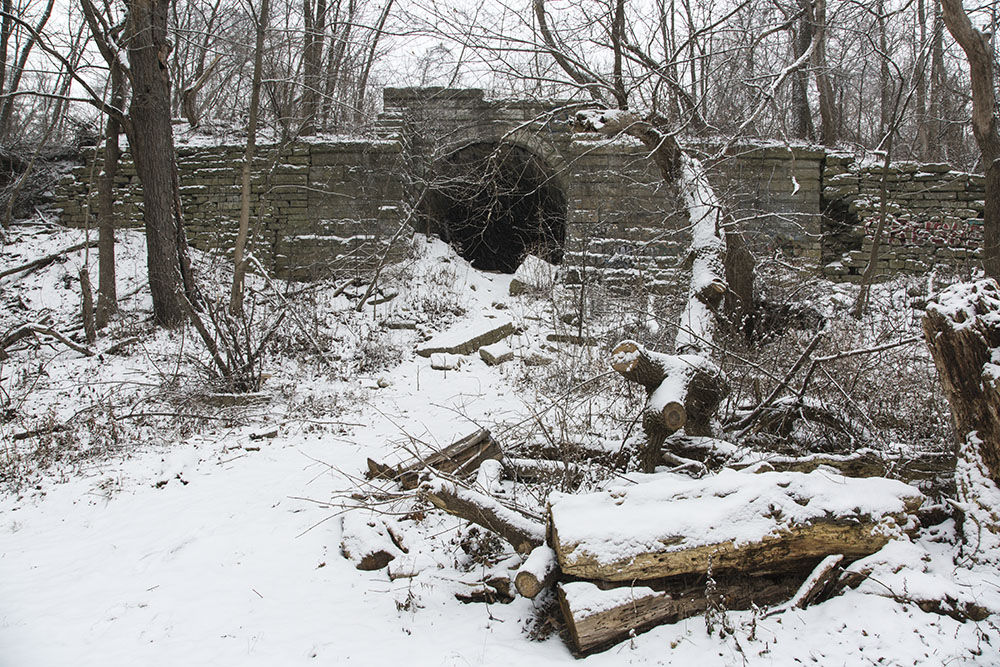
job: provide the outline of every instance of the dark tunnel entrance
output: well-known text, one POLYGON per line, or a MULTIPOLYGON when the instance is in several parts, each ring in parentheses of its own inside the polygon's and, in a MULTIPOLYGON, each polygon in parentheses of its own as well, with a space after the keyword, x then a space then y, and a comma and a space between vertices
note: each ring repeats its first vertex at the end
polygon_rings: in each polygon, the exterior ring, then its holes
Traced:
POLYGON ((436 172, 422 207, 428 233, 436 234, 449 243, 477 269, 513 273, 527 253, 534 254, 552 263, 561 263, 565 236, 566 198, 540 159, 525 149, 505 143, 477 143, 458 150, 436 165, 436 172))

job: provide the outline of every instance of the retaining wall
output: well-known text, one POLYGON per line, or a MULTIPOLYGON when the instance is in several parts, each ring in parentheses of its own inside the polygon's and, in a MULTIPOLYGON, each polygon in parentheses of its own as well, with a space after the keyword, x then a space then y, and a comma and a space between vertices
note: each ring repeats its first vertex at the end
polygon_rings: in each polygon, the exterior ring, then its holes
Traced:
MULTIPOLYGON (((258 230, 254 253, 279 276, 305 279, 371 265, 401 223, 406 206, 417 199, 420 188, 433 183, 436 163, 458 149, 478 142, 510 142, 538 156, 566 198, 564 260, 570 280, 587 279, 620 286, 639 286, 661 293, 682 289, 686 282, 682 261, 689 240, 687 216, 674 185, 665 183, 642 146, 629 138, 607 139, 575 131, 571 104, 556 102, 487 101, 480 90, 427 89, 386 89, 378 139, 312 142, 260 147, 254 169, 252 202, 263 197, 262 209, 253 208, 251 220, 258 230)), ((719 145, 701 141, 687 146, 692 153, 705 158, 713 185, 757 251, 801 258, 838 279, 859 280, 867 259, 879 210, 882 167, 810 146, 762 145, 729 147, 719 159, 719 145)), ((879 265, 880 274, 923 271, 939 264, 965 269, 977 263, 982 241, 983 177, 951 171, 946 165, 896 164, 889 170, 886 236, 879 265)), ((179 147, 178 156, 184 217, 192 246, 230 252, 238 219, 243 146, 179 147)), ((84 225, 94 197, 90 185, 94 155, 64 176, 53 196, 65 224, 84 225)), ((119 179, 118 219, 141 224, 141 197, 134 171, 126 153, 119 179)))

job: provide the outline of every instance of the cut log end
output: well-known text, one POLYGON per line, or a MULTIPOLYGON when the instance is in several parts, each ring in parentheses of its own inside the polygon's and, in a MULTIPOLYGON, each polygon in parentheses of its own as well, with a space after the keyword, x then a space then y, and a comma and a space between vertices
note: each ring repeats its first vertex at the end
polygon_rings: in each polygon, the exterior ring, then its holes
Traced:
POLYGON ((612 368, 622 374, 630 373, 636 367, 639 362, 641 354, 641 349, 637 342, 627 340, 619 343, 612 351, 612 368))
POLYGON ((687 413, 683 405, 684 404, 675 401, 667 403, 662 409, 661 413, 664 425, 669 429, 673 431, 677 431, 685 425, 687 421, 687 413))

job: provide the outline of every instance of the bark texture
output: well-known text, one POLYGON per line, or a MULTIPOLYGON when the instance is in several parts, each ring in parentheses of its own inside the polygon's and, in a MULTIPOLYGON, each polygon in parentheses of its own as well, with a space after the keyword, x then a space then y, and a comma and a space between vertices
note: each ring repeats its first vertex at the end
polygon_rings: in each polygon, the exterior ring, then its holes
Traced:
POLYGON ((947 289, 928 306, 923 322, 924 333, 952 411, 959 442, 964 442, 972 432, 978 435, 982 457, 993 483, 1000 484, 1000 368, 993 359, 994 351, 1000 348, 1000 288, 994 280, 985 280, 974 283, 957 285, 947 289))
POLYGON ((194 289, 180 209, 178 181, 170 112, 171 83, 168 68, 168 58, 171 46, 167 38, 167 19, 172 0, 129 0, 128 5, 127 32, 127 48, 132 84, 132 96, 129 109, 131 149, 142 188, 144 222, 147 241, 147 263, 155 319, 158 324, 169 327, 179 326, 185 319, 185 311, 180 300, 181 292, 193 297, 194 289))

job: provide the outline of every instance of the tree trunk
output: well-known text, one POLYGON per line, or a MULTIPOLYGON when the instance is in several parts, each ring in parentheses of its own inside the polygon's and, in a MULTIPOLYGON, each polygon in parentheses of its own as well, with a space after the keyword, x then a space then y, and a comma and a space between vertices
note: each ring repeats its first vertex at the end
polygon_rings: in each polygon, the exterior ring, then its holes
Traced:
POLYGON ((916 150, 917 160, 931 160, 930 154, 931 134, 928 122, 928 101, 927 62, 928 46, 926 24, 926 0, 917 0, 918 37, 917 52, 915 70, 915 120, 917 127, 916 150))
POLYGON ((973 106, 972 121, 973 133, 982 155, 982 165, 986 174, 985 203, 983 226, 984 243, 983 250, 983 264, 987 276, 1000 280, 1000 186, 1000 166, 997 161, 1000 156, 1000 137, 996 107, 997 101, 994 80, 994 60, 992 47, 987 37, 973 26, 960 0, 941 0, 944 23, 966 54, 969 64, 973 106))
POLYGON ((6 93, 6 76, 7 68, 9 39, 13 29, 12 14, 12 0, 3 0, 2 5, 3 15, 0 21, 0 94, 6 93))
MULTIPOLYGON (((24 44, 12 71, 10 84, 3 92, 9 94, 17 92, 30 55, 51 15, 55 0, 48 0, 47 4, 39 21, 24 44)), ((0 142, 7 143, 10 138, 13 108, 17 98, 14 95, 6 98, 0 110, 0 142)), ((0 80, 0 88, 4 87, 0 80)))
POLYGON ((515 548, 518 553, 527 554, 545 542, 544 526, 503 505, 491 497, 442 478, 434 477, 420 485, 419 493, 421 497, 442 510, 483 527, 500 536, 515 548))
POLYGON ((955 285, 943 291, 927 308, 923 323, 924 333, 950 405, 959 442, 963 442, 973 433, 981 443, 981 455, 994 483, 1000 484, 1000 384, 993 359, 994 350, 1000 347, 1000 326, 996 323, 1000 312, 1000 289, 994 280, 988 279, 973 283, 955 285))
POLYGON ((614 582, 648 581, 667 577, 736 571, 744 573, 779 573, 794 570, 803 561, 840 553, 852 559, 876 552, 906 525, 924 499, 916 488, 892 480, 843 478, 820 471, 806 474, 773 472, 753 474, 725 470, 714 476, 688 481, 663 478, 632 486, 587 494, 551 496, 549 503, 548 543, 556 553, 561 571, 567 576, 614 582), (864 499, 858 507, 843 503, 843 497, 864 499), (733 521, 733 512, 739 512, 739 521, 733 521))
POLYGON ((740 610, 766 606, 785 601, 795 591, 804 573, 796 577, 785 576, 779 577, 715 577, 710 584, 706 579, 670 582, 655 589, 649 586, 629 586, 603 590, 596 584, 583 581, 560 584, 558 588, 559 603, 566 623, 572 652, 578 657, 598 652, 654 627, 705 613, 713 605, 724 604, 726 610, 740 610))
POLYGON ((241 176, 241 204, 238 234, 234 250, 234 271, 229 310, 231 315, 240 316, 243 311, 244 283, 247 262, 244 255, 249 235, 250 202, 251 192, 251 173, 255 150, 261 85, 263 52, 269 17, 269 0, 262 0, 260 13, 256 22, 256 39, 246 148, 241 176))
MULTIPOLYGON (((98 204, 97 221, 99 240, 99 285, 97 305, 95 317, 97 329, 107 326, 110 316, 118 311, 116 282, 115 249, 114 183, 119 165, 120 155, 119 134, 122 127, 116 115, 108 115, 106 131, 103 171, 98 183, 98 204)), ((111 91, 111 105, 117 109, 122 109, 124 105, 125 91, 124 75, 116 60, 110 63, 111 91)))
POLYGON ((943 98, 947 92, 943 39, 944 24, 942 16, 940 0, 935 0, 931 50, 931 81, 929 114, 930 150, 927 160, 940 161, 946 156, 943 150, 943 119, 943 98))
POLYGON ((827 17, 826 6, 826 0, 815 0, 813 9, 814 15, 814 26, 817 42, 814 54, 815 74, 817 86, 821 127, 819 141, 826 146, 833 146, 839 141, 837 117, 837 107, 833 87, 830 79, 826 54, 827 17))
POLYGON ((879 136, 883 138, 890 129, 891 119, 891 79, 889 65, 889 57, 887 33, 885 4, 884 0, 877 0, 876 7, 876 28, 879 41, 879 55, 880 117, 879 136))
MULTIPOLYGON (((808 97, 808 84, 809 74, 807 69, 801 68, 793 74, 792 93, 792 99, 791 103, 793 116, 792 133, 795 138, 811 141, 815 138, 815 134, 808 97)), ((793 56, 795 61, 799 59, 809 50, 813 40, 812 5, 810 0, 800 0, 799 4, 804 12, 795 31, 793 56)))
POLYGON ((185 320, 185 310, 179 298, 182 291, 193 295, 193 285, 179 206, 177 171, 170 113, 170 82, 167 61, 171 46, 167 38, 167 16, 172 0, 130 0, 128 4, 127 45, 132 84, 132 95, 129 111, 130 145, 138 176, 142 185, 143 213, 147 244, 147 264, 155 321, 162 326, 177 327, 185 320))
POLYGON ((363 120, 365 99, 370 72, 376 56, 378 44, 384 33, 384 26, 393 5, 394 0, 387 0, 385 4, 375 27, 367 56, 362 68, 362 73, 358 85, 355 119, 356 124, 360 126, 363 120))

